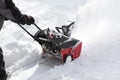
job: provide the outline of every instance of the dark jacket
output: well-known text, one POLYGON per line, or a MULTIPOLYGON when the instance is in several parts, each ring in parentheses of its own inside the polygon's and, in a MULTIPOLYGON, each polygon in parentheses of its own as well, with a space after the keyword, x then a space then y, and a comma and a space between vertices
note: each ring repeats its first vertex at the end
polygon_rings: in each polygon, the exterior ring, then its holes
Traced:
POLYGON ((0 31, 2 27, 5 19, 7 19, 17 23, 24 24, 25 24, 27 20, 25 19, 27 19, 26 16, 27 15, 22 14, 19 10, 15 5, 12 0, 0 0, 0 31))
POLYGON ((5 17, 6 18, 10 20, 15 20, 15 19, 12 14, 9 8, 8 10, 6 7, 5 1, 4 0, 0 0, 0 30, 2 28, 4 21, 5 17))

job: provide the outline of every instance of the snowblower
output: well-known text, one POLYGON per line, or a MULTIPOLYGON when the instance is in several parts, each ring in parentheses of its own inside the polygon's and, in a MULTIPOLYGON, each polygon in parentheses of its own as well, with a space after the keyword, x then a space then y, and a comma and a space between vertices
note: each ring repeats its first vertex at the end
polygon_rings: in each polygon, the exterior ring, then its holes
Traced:
POLYGON ((69 24, 65 25, 64 25, 61 27, 56 27, 56 30, 58 31, 52 30, 51 30, 48 28, 43 30, 38 27, 35 23, 33 25, 39 30, 33 35, 22 26, 23 25, 18 24, 21 28, 27 32, 31 37, 41 45, 42 49, 42 53, 43 55, 46 54, 54 56, 61 59, 64 62, 64 64, 69 57, 69 61, 70 59, 71 61, 79 57, 81 53, 82 46, 82 42, 76 39, 69 37, 71 36, 71 32, 74 27, 74 22, 70 22, 69 24))

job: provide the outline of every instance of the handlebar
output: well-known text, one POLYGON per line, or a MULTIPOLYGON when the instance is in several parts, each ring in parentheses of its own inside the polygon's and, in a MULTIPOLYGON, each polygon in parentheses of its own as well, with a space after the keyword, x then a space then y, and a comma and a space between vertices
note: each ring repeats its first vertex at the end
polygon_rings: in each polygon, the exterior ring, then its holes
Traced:
MULTIPOLYGON (((35 39, 33 35, 21 25, 22 24, 16 23, 26 32, 34 39, 35 39)), ((38 27, 39 26, 34 23, 33 25, 40 31, 42 32, 42 30, 38 27)))

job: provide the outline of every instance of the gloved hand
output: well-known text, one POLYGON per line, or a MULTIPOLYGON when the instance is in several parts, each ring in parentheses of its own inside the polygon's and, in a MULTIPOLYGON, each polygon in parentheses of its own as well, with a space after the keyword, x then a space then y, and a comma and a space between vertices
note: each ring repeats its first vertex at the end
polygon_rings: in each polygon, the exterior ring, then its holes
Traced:
POLYGON ((29 25, 34 24, 35 21, 33 17, 32 16, 28 16, 28 20, 27 24, 29 25))
POLYGON ((29 25, 34 24, 35 21, 33 17, 32 16, 24 15, 25 19, 25 21, 24 19, 25 24, 29 25))

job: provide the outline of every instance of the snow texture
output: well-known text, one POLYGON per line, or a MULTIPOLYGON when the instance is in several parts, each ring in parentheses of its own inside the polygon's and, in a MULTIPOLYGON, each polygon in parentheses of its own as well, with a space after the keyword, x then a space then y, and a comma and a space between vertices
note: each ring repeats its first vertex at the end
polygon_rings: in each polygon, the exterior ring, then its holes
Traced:
MULTIPOLYGON (((3 48, 5 61, 6 63, 6 68, 9 73, 13 75, 11 75, 8 80, 120 80, 120 51, 120 30, 120 23, 119 25, 120 17, 120 10, 119 12, 120 4, 120 0, 13 0, 23 13, 25 13, 31 15, 35 18, 36 23, 40 28, 44 29, 49 27, 50 28, 54 30, 55 26, 60 26, 64 24, 68 21, 74 20, 75 22, 75 27, 72 33, 72 37, 81 40, 83 43, 83 47, 82 51, 81 56, 72 62, 64 64, 61 63, 61 60, 54 58, 50 57, 46 59, 45 60, 41 58, 41 46, 36 42, 17 25, 16 24, 9 21, 5 22, 2 30, 0 33, 0 46, 3 48)), ((26 29, 27 29, 34 34, 36 30, 33 26, 29 26, 25 25, 26 29)))

